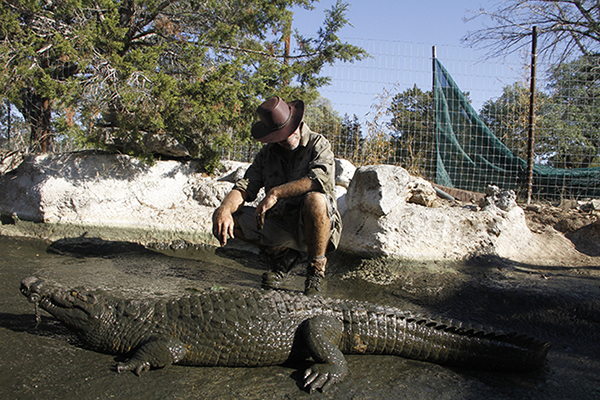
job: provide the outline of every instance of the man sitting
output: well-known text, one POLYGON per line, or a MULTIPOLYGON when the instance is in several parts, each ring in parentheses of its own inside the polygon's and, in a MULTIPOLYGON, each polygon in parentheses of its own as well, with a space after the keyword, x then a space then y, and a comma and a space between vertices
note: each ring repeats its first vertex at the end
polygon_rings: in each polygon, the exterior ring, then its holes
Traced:
POLYGON ((287 103, 278 97, 272 97, 256 108, 261 121, 253 125, 251 132, 254 138, 265 143, 242 179, 237 182, 232 190, 213 214, 213 233, 222 245, 226 244, 228 236, 256 244, 275 261, 271 266, 271 271, 263 275, 263 288, 279 288, 299 257, 297 252, 306 252, 308 257, 307 277, 305 284, 305 295, 323 295, 325 290, 326 253, 336 249, 340 238, 342 226, 334 194, 335 174, 334 157, 329 143, 325 137, 312 131, 303 121, 304 103, 298 100, 287 103), (266 195, 256 208, 244 206, 244 202, 252 202, 263 187, 266 195), (290 253, 295 253, 296 257, 290 257, 290 253))

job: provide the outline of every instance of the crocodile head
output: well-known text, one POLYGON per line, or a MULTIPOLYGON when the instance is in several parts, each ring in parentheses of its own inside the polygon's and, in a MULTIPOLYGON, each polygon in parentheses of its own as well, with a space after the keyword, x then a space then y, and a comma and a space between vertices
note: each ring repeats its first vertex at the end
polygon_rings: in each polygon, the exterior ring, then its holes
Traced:
POLYGON ((106 308, 99 302, 94 294, 88 292, 84 289, 68 289, 34 277, 30 277, 22 280, 20 289, 23 295, 27 297, 30 302, 36 304, 36 315, 38 306, 50 313, 60 321, 72 328, 79 331, 83 330, 87 330, 99 323, 102 315, 106 308))

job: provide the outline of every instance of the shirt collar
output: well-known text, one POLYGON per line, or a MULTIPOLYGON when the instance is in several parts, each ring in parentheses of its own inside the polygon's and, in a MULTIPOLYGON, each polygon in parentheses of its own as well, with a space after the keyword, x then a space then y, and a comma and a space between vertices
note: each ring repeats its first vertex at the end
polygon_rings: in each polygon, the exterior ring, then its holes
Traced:
POLYGON ((306 123, 305 122, 301 122, 301 129, 300 127, 301 132, 301 136, 300 145, 304 147, 306 147, 308 144, 310 137, 310 129, 306 123))

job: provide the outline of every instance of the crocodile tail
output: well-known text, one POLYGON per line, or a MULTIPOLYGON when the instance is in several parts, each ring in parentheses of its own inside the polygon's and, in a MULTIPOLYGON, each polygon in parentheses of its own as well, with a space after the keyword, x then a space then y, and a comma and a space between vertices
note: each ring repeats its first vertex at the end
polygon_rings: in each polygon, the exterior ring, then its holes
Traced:
POLYGON ((404 357, 432 362, 440 364, 509 372, 522 372, 540 368, 544 362, 551 344, 521 334, 499 332, 453 321, 442 322, 426 318, 408 317, 405 324, 406 328, 402 333, 404 338, 394 353, 404 357))
POLYGON ((348 352, 355 353, 388 354, 446 365, 501 371, 520 372, 536 369, 542 366, 550 346, 549 343, 515 333, 504 333, 451 320, 444 321, 387 310, 389 312, 351 312, 347 314, 345 321, 349 330, 347 346, 348 352))

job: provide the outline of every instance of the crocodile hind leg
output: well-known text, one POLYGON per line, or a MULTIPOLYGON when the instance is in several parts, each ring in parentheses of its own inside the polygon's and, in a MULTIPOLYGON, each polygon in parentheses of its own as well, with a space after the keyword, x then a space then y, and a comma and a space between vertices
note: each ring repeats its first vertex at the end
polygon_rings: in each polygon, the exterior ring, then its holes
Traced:
POLYGON ((144 372, 152 368, 159 368, 176 363, 184 357, 187 351, 183 342, 175 338, 153 338, 141 345, 135 352, 132 358, 124 363, 118 363, 116 368, 118 373, 125 371, 134 371, 139 376, 144 372))
POLYGON ((309 387, 310 393, 320 388, 323 392, 333 384, 342 380, 348 373, 347 363, 339 347, 342 338, 343 326, 342 322, 336 318, 329 317, 320 315, 313 317, 306 321, 303 328, 304 332, 304 342, 307 346, 307 350, 315 362, 311 367, 306 370, 304 375, 305 383, 305 387, 309 387))

